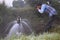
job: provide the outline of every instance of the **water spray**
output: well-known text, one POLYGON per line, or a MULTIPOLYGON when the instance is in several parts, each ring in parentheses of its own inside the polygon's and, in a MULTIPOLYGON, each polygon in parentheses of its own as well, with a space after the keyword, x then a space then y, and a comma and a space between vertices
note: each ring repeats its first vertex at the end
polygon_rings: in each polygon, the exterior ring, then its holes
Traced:
POLYGON ((23 34, 24 34, 28 35, 32 33, 33 32, 29 23, 30 22, 26 20, 28 19, 21 19, 20 15, 19 17, 18 15, 17 20, 13 21, 14 25, 13 23, 13 27, 12 25, 11 28, 7 36, 7 38, 13 37, 11 36, 13 35, 19 36, 23 34))

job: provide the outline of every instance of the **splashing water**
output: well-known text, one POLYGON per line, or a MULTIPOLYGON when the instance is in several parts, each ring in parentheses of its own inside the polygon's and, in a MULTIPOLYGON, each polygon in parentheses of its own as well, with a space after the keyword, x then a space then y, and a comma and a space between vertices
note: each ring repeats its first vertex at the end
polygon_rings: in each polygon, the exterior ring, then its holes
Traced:
MULTIPOLYGON (((20 23, 16 23, 18 22, 16 21, 11 22, 14 23, 9 32, 7 36, 8 37, 10 37, 14 35, 19 36, 22 34, 24 34, 28 35, 32 33, 32 30, 29 24, 30 24, 28 20, 26 19, 20 19, 20 23)), ((10 22, 10 24, 11 24, 11 23, 10 22)))

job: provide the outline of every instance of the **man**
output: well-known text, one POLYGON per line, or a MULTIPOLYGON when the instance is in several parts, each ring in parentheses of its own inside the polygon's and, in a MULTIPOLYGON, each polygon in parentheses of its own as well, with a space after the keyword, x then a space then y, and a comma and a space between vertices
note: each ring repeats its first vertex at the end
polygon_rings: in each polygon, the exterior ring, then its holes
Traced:
POLYGON ((57 14, 56 10, 52 7, 46 4, 42 4, 38 3, 36 6, 36 10, 37 9, 39 13, 43 14, 45 12, 49 14, 49 20, 45 27, 46 27, 45 32, 51 28, 52 24, 55 19, 57 14))

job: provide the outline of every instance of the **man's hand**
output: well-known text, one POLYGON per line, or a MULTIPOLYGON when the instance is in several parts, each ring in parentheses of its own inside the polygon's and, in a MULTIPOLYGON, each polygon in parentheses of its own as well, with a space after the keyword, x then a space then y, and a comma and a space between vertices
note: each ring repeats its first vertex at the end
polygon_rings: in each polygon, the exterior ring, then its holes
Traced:
POLYGON ((42 7, 38 6, 37 5, 37 9, 40 9, 42 7))
POLYGON ((37 11, 39 9, 37 6, 37 11))

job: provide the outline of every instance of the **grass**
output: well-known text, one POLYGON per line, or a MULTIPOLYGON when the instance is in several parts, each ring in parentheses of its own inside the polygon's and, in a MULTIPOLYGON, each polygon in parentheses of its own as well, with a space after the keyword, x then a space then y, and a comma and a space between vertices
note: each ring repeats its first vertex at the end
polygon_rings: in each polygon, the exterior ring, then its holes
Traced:
MULTIPOLYGON (((60 34, 58 33, 43 33, 45 34, 36 35, 38 36, 33 35, 25 36, 27 35, 22 35, 19 37, 13 37, 9 40, 60 40, 60 34)), ((2 39, 1 38, 1 40, 2 40, 2 39)))
POLYGON ((49 32, 55 32, 55 33, 60 33, 60 25, 55 25, 56 26, 50 29, 49 32), (57 26, 57 27, 56 27, 57 26))

